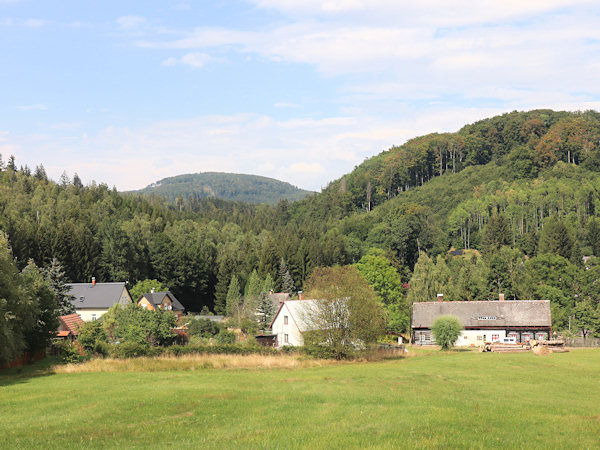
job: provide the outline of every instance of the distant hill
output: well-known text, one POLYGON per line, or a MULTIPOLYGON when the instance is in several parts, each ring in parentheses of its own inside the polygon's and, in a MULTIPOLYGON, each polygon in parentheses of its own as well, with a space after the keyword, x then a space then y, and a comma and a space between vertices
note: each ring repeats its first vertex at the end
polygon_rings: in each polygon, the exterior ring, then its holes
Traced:
POLYGON ((264 203, 275 204, 280 200, 285 199, 289 201, 293 201, 302 199, 313 193, 296 187, 288 183, 271 178, 253 175, 213 172, 203 172, 205 173, 186 174, 165 178, 139 190, 132 192, 146 194, 156 194, 174 201, 180 196, 186 199, 191 197, 202 198, 212 197, 232 201, 238 201, 256 204, 264 203))

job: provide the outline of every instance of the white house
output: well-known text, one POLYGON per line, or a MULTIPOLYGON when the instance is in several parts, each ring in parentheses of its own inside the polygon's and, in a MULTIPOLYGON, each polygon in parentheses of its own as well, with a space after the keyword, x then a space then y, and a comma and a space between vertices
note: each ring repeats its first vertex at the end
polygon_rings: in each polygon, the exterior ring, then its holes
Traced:
POLYGON ((316 307, 316 300, 304 299, 302 300, 286 300, 281 303, 270 326, 273 334, 277 337, 275 347, 282 347, 287 345, 296 346, 304 346, 303 332, 311 330, 308 318, 312 309, 316 307))
POLYGON ((503 294, 498 301, 443 301, 433 302, 415 302, 413 306, 412 327, 412 337, 414 344, 421 345, 435 344, 431 329, 436 318, 442 315, 451 315, 457 317, 463 327, 461 335, 456 343, 457 346, 479 346, 485 342, 501 342, 506 338, 522 343, 533 339, 542 340, 550 338, 552 324, 551 319, 550 300, 518 300, 504 301, 503 294))
POLYGON ((133 302, 125 282, 97 283, 93 278, 91 283, 78 283, 66 284, 70 289, 68 295, 72 296, 71 301, 77 313, 83 321, 92 321, 98 319, 107 312, 109 308, 115 304, 127 305, 133 302))

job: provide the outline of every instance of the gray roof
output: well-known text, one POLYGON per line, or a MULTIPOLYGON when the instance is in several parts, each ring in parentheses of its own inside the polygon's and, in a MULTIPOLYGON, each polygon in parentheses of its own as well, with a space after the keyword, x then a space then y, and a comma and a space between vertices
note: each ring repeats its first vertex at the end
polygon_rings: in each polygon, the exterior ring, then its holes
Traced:
POLYGON ((225 317, 226 316, 220 315, 195 315, 194 318, 197 319, 205 319, 210 320, 214 322, 219 323, 223 321, 225 317))
POLYGON ((76 309, 102 309, 109 308, 115 304, 120 302, 121 295, 126 286, 126 282, 113 282, 109 283, 97 283, 94 285, 91 283, 72 283, 66 285, 70 288, 68 295, 74 296, 70 301, 76 309))
POLYGON ((464 327, 483 327, 536 326, 551 327, 550 300, 514 300, 512 301, 471 301, 417 302, 413 303, 413 311, 412 328, 431 328, 435 319, 441 315, 451 315, 456 316, 464 327))
POLYGON ((185 309, 184 307, 176 298, 170 291, 162 291, 164 292, 145 293, 141 296, 144 297, 154 306, 160 305, 165 297, 165 295, 169 297, 172 303, 173 310, 182 311, 185 309))

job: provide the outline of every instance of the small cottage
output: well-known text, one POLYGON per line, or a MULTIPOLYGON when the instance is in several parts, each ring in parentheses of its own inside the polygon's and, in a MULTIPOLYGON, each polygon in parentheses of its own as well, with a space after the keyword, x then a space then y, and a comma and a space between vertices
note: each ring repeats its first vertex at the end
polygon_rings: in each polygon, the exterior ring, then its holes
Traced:
POLYGON ((98 319, 107 312, 109 308, 116 304, 126 305, 133 303, 132 299, 125 282, 96 283, 95 278, 92 278, 92 283, 72 283, 66 285, 70 289, 68 293, 71 297, 71 302, 75 308, 76 312, 83 321, 92 321, 98 319))
POLYGON ((165 310, 169 310, 175 313, 178 318, 182 316, 185 308, 170 291, 158 292, 153 291, 149 293, 144 293, 138 300, 137 304, 145 309, 154 310, 158 308, 165 310))
POLYGON ((304 346, 303 332, 311 330, 308 318, 311 310, 316 307, 316 301, 308 299, 303 300, 288 300, 281 302, 270 327, 275 338, 275 347, 292 346, 304 346))
POLYGON ((550 339, 551 333, 551 324, 550 301, 546 300, 516 300, 504 301, 502 297, 499 301, 455 301, 417 302, 413 303, 412 326, 412 340, 414 344, 421 345, 436 344, 431 332, 431 328, 436 318, 443 315, 451 315, 457 317, 463 326, 463 330, 456 344, 458 346, 478 346, 485 342, 501 342, 508 338, 518 343, 523 343, 533 339, 540 340, 550 339))
POLYGON ((74 314, 59 316, 59 327, 57 331, 56 337, 62 340, 68 340, 72 341, 76 340, 80 327, 84 324, 83 320, 80 318, 78 314, 74 313, 74 314))

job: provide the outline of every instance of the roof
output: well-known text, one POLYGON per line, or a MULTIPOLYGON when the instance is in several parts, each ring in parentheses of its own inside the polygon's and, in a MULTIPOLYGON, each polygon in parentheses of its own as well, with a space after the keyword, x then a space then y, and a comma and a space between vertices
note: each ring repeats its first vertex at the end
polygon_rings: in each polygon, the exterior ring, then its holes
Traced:
POLYGON ((317 307, 317 301, 312 299, 305 299, 301 300, 289 300, 282 302, 269 327, 270 329, 284 307, 284 305, 301 332, 311 330, 311 328, 308 320, 308 316, 313 308, 317 307))
POLYGON ((60 333, 66 332, 68 336, 69 331, 76 335, 78 334, 78 330, 80 326, 84 324, 83 320, 79 316, 79 315, 74 313, 74 314, 59 316, 59 320, 60 324, 59 329, 62 329, 64 331, 59 332, 59 336, 64 336, 60 333))
POLYGON ((164 291, 162 292, 146 293, 142 294, 142 297, 146 298, 153 306, 157 306, 161 304, 165 296, 169 297, 172 303, 173 310, 182 311, 185 309, 184 307, 176 298, 170 291, 164 291))
POLYGON ((210 320, 214 322, 219 323, 223 321, 225 317, 226 316, 220 315, 195 315, 194 318, 197 319, 201 319, 210 320))
POLYGON ((551 327, 550 300, 508 300, 506 301, 456 301, 434 302, 414 302, 413 307, 413 313, 412 328, 431 328, 435 319, 441 315, 452 315, 458 318, 464 327, 489 327, 498 326, 502 327, 513 326, 538 326, 551 327))
POLYGON ((66 285, 71 289, 67 294, 75 297, 70 300, 76 309, 107 309, 120 301, 121 294, 126 287, 126 282, 112 282, 108 283, 95 283, 95 286, 91 283, 72 283, 66 285))
POLYGON ((66 337, 70 335, 71 333, 71 331, 60 331, 57 333, 57 337, 66 337))
POLYGON ((279 307, 282 302, 286 301, 291 299, 291 295, 288 293, 271 293, 273 294, 268 294, 268 297, 275 307, 279 307))

